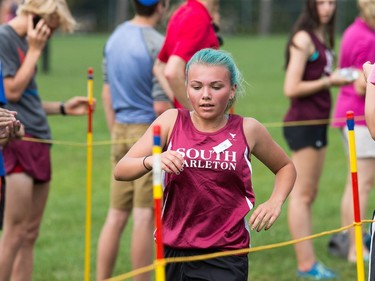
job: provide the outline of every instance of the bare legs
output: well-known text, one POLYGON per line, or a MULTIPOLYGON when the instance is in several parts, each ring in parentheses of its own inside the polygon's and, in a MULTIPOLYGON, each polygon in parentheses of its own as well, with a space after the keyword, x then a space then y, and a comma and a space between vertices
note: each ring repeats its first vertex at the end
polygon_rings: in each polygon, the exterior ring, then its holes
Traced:
MULTIPOLYGON (((127 223, 130 214, 129 212, 116 209, 110 209, 99 239, 97 265, 97 280, 100 281, 111 277, 114 267, 120 244, 121 235, 127 223)), ((153 236, 154 227, 153 220, 153 210, 150 208, 133 208, 133 230, 131 247, 132 265, 134 269, 152 264, 153 258, 153 245, 154 247, 153 236)), ((151 274, 149 273, 145 273, 134 278, 135 281, 149 281, 151 274)))
MULTIPOLYGON (((368 200, 368 196, 374 183, 375 169, 375 159, 371 158, 363 159, 357 159, 358 179, 358 188, 360 204, 360 208, 361 220, 365 217, 366 213, 368 200)), ((345 226, 352 224, 354 221, 353 203, 352 188, 351 174, 349 170, 349 172, 345 189, 342 199, 341 206, 341 215, 342 225, 345 226)), ((352 262, 356 262, 356 250, 354 233, 354 229, 352 227, 349 231, 350 243, 349 245, 348 260, 352 262)), ((364 248, 362 253, 366 254, 369 252, 364 248)))
POLYGON ((6 204, 4 222, 4 231, 0 241, 0 281, 30 281, 32 276, 33 258, 33 251, 35 243, 39 233, 39 229, 47 199, 49 190, 49 183, 37 184, 33 184, 33 179, 23 173, 18 173, 7 176, 7 189, 6 204))
MULTIPOLYGON (((325 148, 318 150, 309 147, 297 151, 293 153, 292 158, 297 171, 297 178, 293 189, 289 197, 288 212, 288 221, 292 239, 296 239, 311 235, 312 233, 312 213, 311 211, 312 205, 316 197, 318 190, 319 181, 323 167, 326 152, 325 148)), ((294 245, 297 261, 299 271, 308 271, 316 261, 316 258, 312 240, 308 240, 294 245)))

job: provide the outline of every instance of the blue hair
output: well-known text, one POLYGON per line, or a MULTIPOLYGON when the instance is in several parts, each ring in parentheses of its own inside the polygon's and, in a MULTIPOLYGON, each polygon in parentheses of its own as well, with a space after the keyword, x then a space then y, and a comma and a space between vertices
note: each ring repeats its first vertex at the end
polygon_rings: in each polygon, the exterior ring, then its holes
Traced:
POLYGON ((221 66, 225 67, 228 71, 230 78, 231 86, 236 86, 237 90, 234 99, 229 102, 227 109, 231 107, 235 100, 237 95, 243 93, 243 79, 242 75, 234 61, 233 57, 229 53, 222 50, 211 49, 209 48, 205 48, 195 53, 191 59, 187 63, 185 71, 186 75, 185 76, 186 78, 185 83, 187 83, 188 77, 188 73, 191 66, 195 64, 201 64, 211 66, 221 66))

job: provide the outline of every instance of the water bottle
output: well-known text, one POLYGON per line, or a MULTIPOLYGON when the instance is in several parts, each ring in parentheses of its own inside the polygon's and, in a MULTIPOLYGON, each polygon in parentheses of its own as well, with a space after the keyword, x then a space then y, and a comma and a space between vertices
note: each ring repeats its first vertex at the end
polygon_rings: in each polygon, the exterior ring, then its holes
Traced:
POLYGON ((341 68, 339 71, 339 75, 343 77, 349 81, 353 81, 357 79, 359 75, 358 70, 354 69, 356 68, 349 67, 347 68, 341 68))

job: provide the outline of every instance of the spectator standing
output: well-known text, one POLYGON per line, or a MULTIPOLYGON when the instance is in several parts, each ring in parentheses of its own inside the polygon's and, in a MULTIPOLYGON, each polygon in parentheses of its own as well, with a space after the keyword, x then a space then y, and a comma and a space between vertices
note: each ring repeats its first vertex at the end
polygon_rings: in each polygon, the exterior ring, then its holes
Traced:
MULTIPOLYGON (((333 126, 340 129, 346 153, 349 154, 348 139, 348 130, 346 124, 346 112, 350 110, 354 111, 356 117, 365 116, 365 106, 366 84, 362 70, 362 65, 367 61, 375 62, 375 0, 358 0, 359 15, 349 27, 345 31, 343 35, 340 48, 339 67, 351 72, 355 82, 341 87, 336 103, 333 126)), ((356 119, 355 132, 359 195, 361 220, 365 217, 367 209, 368 197, 374 183, 375 175, 375 143, 372 138, 368 129, 366 122, 364 118, 360 120, 356 119)), ((351 175, 349 166, 346 184, 341 203, 341 222, 343 226, 351 225, 354 220, 351 175)), ((349 248, 347 258, 349 262, 356 262, 356 249, 354 233, 354 228, 349 229, 349 248)), ((365 258, 368 257, 368 249, 364 246, 363 253, 365 258)))
POLYGON ((16 112, 6 110, 3 107, 7 102, 4 90, 1 66, 1 62, 0 65, 0 112, 0 230, 2 230, 3 224, 5 201, 6 188, 5 179, 5 170, 2 150, 4 145, 10 140, 22 137, 24 133, 23 127, 22 127, 20 122, 15 118, 16 112))
MULTIPOLYGON (((312 206, 318 191, 318 187, 326 153, 328 124, 304 125, 303 121, 320 120, 327 121, 330 116, 331 104, 330 87, 348 84, 350 81, 340 76, 337 70, 332 73, 333 64, 334 32, 334 25, 336 10, 336 0, 306 0, 304 8, 295 24, 286 47, 286 74, 284 84, 284 93, 290 100, 290 106, 284 119, 285 122, 302 122, 297 126, 284 126, 283 130, 285 138, 289 147, 292 151, 292 159, 297 170, 297 179, 290 197, 288 208, 288 218, 290 230, 293 240, 311 235, 312 231, 312 206)), ((295 244, 298 269, 296 274, 302 278, 332 279, 337 276, 317 260, 311 239, 295 244)))
MULTIPOLYGON (((152 72, 153 65, 163 43, 164 37, 154 29, 162 18, 169 5, 169 0, 133 0, 135 11, 134 18, 119 25, 107 41, 104 53, 104 82, 102 95, 108 127, 111 134, 112 143, 111 159, 113 167, 117 164, 138 138, 142 136, 148 127, 161 112, 172 107, 172 103, 162 90, 152 72)), ((97 280, 103 280, 111 277, 120 245, 121 235, 132 213, 133 216, 133 226, 131 246, 132 268, 137 268, 151 264, 153 259, 153 235, 154 227, 152 185, 152 175, 148 174, 139 179, 131 182, 122 182, 111 179, 110 206, 99 240, 97 259, 97 280)), ((150 280, 150 272, 134 277, 134 280, 150 280)))
POLYGON ((215 28, 213 18, 219 21, 219 0, 187 0, 180 5, 172 15, 168 23, 165 41, 156 61, 154 68, 154 72, 161 85, 169 97, 174 100, 175 107, 179 107, 192 108, 186 96, 185 87, 185 67, 188 60, 199 50, 205 48, 219 48, 219 41, 215 32, 215 28))
MULTIPOLYGON (((5 92, 8 102, 5 106, 6 109, 17 112, 17 117, 24 126, 26 136, 44 140, 50 140, 51 136, 46 114, 82 115, 88 112, 88 97, 73 97, 64 103, 58 102, 42 102, 39 95, 35 79, 37 62, 47 41, 52 35, 54 30, 60 27, 65 31, 73 31, 75 22, 70 12, 65 0, 27 0, 17 9, 17 16, 6 24, 0 26, 0 58, 2 65, 5 92), (41 18, 34 26, 33 19, 37 16, 41 18)), ((7 191, 4 219, 4 228, 0 242, 0 281, 32 281, 33 253, 49 191, 51 178, 50 145, 43 142, 30 142, 18 140, 8 143, 3 150, 6 171, 7 191)))

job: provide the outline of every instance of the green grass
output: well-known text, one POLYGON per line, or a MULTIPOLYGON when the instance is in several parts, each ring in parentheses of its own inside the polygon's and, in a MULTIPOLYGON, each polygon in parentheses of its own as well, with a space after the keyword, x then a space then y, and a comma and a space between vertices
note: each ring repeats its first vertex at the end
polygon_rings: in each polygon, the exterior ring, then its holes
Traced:
MULTIPOLYGON (((52 148, 53 162, 53 178, 51 191, 35 253, 34 281, 62 281, 83 280, 84 272, 86 185, 86 147, 56 144, 52 148)), ((225 49, 232 53, 244 75, 247 82, 247 94, 238 100, 235 111, 242 115, 254 117, 265 124, 272 135, 283 148, 287 149, 281 133, 280 124, 289 102, 283 95, 283 55, 286 36, 225 38, 225 49)), ((102 72, 101 67, 102 51, 107 35, 81 35, 68 37, 56 36, 51 42, 51 72, 47 74, 39 73, 38 81, 43 100, 64 100, 73 95, 86 95, 87 83, 87 67, 94 67, 94 95, 98 101, 97 107, 94 117, 93 137, 95 142, 109 140, 101 100, 102 72)), ((330 143, 318 197, 314 207, 314 233, 340 228, 340 201, 343 190, 347 168, 346 159, 338 131, 330 129, 329 134, 330 143)), ((94 146, 93 153, 91 259, 91 280, 95 280, 96 249, 98 236, 107 212, 110 172, 109 145, 94 146)), ((249 280, 266 281, 294 281, 296 267, 293 246, 279 248, 250 254, 249 280)), ((86 118, 57 116, 49 118, 54 140, 82 143, 86 143, 87 122, 86 118)), ((318 257, 340 274, 342 280, 356 280, 356 266, 329 256, 326 247, 329 236, 314 240, 318 257)), ((290 240, 286 217, 286 209, 284 206, 282 216, 268 232, 252 233, 252 246, 266 245, 290 240)), ((258 204, 263 201, 271 194, 273 183, 273 175, 256 160, 253 160, 253 181, 258 204)), ((115 273, 116 276, 130 271, 129 247, 131 223, 124 234, 115 273)), ((369 201, 374 203, 374 193, 369 201)), ((374 208, 370 202, 369 207, 374 208)))

